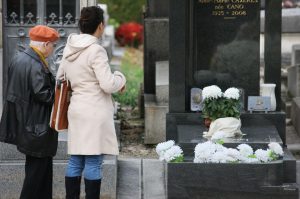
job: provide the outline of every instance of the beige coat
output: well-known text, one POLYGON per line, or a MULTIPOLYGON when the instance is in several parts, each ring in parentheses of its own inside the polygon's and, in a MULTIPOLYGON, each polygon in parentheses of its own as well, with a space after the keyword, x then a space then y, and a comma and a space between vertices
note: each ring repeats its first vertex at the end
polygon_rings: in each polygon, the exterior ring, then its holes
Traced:
POLYGON ((119 91, 125 84, 126 80, 123 74, 119 72, 112 73, 108 61, 107 53, 104 48, 99 45, 96 37, 86 34, 73 34, 69 36, 64 52, 62 60, 57 74, 57 78, 62 78, 65 71, 67 79, 70 81, 73 92, 68 112, 69 127, 68 128, 68 154, 77 155, 90 155, 109 154, 118 155, 118 146, 113 119, 114 109, 111 93, 119 91))

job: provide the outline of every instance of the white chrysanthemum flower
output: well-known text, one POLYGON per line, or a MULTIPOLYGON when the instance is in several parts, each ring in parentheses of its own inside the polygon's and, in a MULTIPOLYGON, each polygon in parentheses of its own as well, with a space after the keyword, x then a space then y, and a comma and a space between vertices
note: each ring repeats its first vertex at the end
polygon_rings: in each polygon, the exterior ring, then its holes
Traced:
POLYGON ((214 153, 215 152, 212 152, 208 150, 204 151, 201 153, 197 153, 199 154, 195 155, 195 159, 199 160, 199 162, 209 162, 211 158, 214 153))
POLYGON ((226 133, 222 131, 218 131, 216 132, 212 135, 211 140, 216 141, 214 140, 219 140, 225 138, 226 138, 226 133))
POLYGON ((259 163, 260 161, 256 158, 245 158, 243 162, 246 163, 259 163))
POLYGON ((196 163, 208 163, 204 160, 206 159, 203 159, 195 157, 193 162, 196 163))
POLYGON ((253 155, 253 151, 252 147, 247 144, 241 144, 237 147, 239 150, 241 155, 245 157, 247 157, 251 155, 253 155))
POLYGON ((218 152, 226 152, 227 150, 227 148, 220 144, 215 144, 215 151, 218 152))
POLYGON ((168 162, 169 162, 177 158, 178 157, 183 155, 183 153, 182 149, 178 146, 172 146, 171 148, 166 151, 165 151, 164 155, 164 159, 168 162))
POLYGON ((216 152, 215 151, 215 144, 213 142, 209 141, 206 142, 197 144, 195 148, 195 153, 197 153, 195 154, 200 153, 207 150, 208 151, 216 152))
POLYGON ((239 91, 237 88, 231 87, 233 88, 229 88, 225 91, 224 96, 225 98, 238 100, 240 96, 239 91))
POLYGON ((233 161, 238 161, 239 160, 241 155, 239 151, 237 149, 229 148, 227 150, 227 155, 233 159, 233 161))
POLYGON ((208 141, 206 142, 197 144, 195 148, 195 157, 194 162, 202 163, 205 162, 209 162, 212 156, 216 151, 216 144, 210 141, 208 141))
POLYGON ((268 146, 270 147, 268 148, 276 154, 276 155, 283 156, 283 150, 280 144, 279 144, 275 142, 271 142, 268 146))
POLYGON ((156 147, 156 151, 157 153, 160 157, 160 159, 164 157, 163 156, 166 150, 170 149, 171 147, 175 145, 175 142, 172 140, 170 140, 165 142, 159 143, 156 147))
POLYGON ((218 86, 214 85, 206 87, 205 87, 202 92, 203 98, 204 99, 208 98, 206 99, 208 99, 212 98, 217 99, 217 98, 222 97, 223 94, 221 90, 218 86))
POLYGON ((269 155, 270 153, 270 151, 269 150, 265 150, 259 149, 255 151, 255 154, 258 160, 260 160, 262 162, 269 162, 271 160, 269 155))
POLYGON ((228 158, 227 156, 227 153, 222 151, 219 151, 217 152, 212 155, 211 162, 216 163, 225 163, 230 160, 228 158))

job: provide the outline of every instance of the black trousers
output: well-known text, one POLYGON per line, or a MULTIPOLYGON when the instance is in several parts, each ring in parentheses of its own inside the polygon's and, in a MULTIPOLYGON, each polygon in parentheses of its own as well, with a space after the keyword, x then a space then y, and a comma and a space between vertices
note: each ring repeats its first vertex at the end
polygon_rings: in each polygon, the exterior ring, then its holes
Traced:
POLYGON ((53 167, 53 161, 52 157, 38 158, 27 155, 26 157, 25 170, 25 177, 22 190, 21 192, 20 199, 52 199, 52 189, 53 167))

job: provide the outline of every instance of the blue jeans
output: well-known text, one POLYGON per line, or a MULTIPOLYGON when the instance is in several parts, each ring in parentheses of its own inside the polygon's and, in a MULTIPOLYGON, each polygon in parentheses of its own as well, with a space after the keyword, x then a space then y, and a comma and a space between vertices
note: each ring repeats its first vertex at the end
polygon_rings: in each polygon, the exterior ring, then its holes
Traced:
POLYGON ((84 174, 84 178, 88 180, 98 180, 102 178, 102 174, 101 170, 103 159, 103 155, 71 155, 68 164, 66 171, 66 176, 69 177, 77 177, 82 175, 82 171, 84 174))

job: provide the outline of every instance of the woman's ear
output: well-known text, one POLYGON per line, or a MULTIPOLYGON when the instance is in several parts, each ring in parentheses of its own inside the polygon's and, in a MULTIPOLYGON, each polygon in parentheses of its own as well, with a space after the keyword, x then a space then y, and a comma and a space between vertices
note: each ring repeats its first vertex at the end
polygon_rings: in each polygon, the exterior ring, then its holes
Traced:
POLYGON ((99 29, 102 30, 103 26, 102 28, 102 23, 99 24, 99 29))

